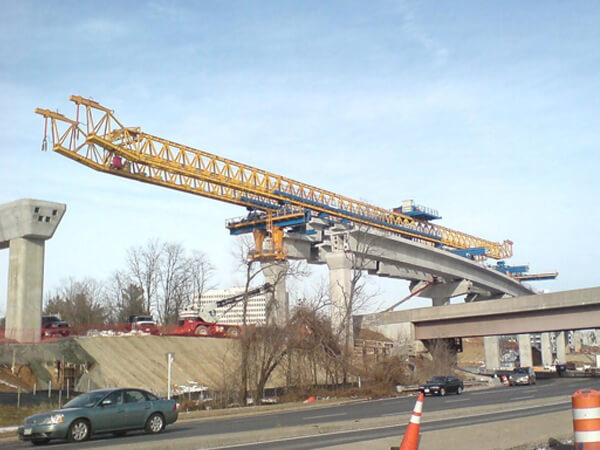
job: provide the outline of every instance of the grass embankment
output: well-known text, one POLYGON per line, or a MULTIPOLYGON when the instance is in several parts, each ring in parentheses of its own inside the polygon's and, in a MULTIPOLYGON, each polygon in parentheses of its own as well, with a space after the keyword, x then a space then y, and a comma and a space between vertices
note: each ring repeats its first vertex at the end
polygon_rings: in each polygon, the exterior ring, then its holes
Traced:
POLYGON ((0 428, 20 425, 25 417, 38 413, 48 411, 55 409, 57 405, 46 403, 38 405, 17 408, 17 405, 2 405, 0 408, 0 428))

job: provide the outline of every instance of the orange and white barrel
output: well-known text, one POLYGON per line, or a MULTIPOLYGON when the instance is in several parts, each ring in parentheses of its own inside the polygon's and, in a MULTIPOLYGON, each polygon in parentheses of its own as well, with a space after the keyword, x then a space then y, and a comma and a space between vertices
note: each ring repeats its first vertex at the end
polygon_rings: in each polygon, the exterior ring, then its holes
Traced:
POLYGON ((592 389, 585 389, 575 392, 572 396, 572 407, 574 435, 574 448, 577 450, 600 450, 600 392, 592 389))

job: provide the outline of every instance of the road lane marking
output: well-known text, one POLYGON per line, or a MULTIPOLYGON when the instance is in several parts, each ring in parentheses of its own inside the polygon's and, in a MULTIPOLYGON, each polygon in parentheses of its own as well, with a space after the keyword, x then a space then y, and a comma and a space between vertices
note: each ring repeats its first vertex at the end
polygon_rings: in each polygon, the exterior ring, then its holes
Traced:
POLYGON ((391 413, 381 414, 380 417, 394 416, 403 415, 409 414, 413 412, 411 411, 408 411, 404 412, 399 412, 391 413))
POLYGON ((330 414, 314 416, 306 417, 301 420, 308 420, 325 418, 329 417, 344 416, 348 414, 346 413, 333 413, 335 414, 330 414))
POLYGON ((445 404, 446 403, 450 403, 461 402, 470 401, 470 399, 466 399, 467 398, 463 399, 449 400, 446 400, 445 404))
POLYGON ((486 391, 474 392, 469 392, 470 395, 482 395, 489 394, 494 392, 496 391, 490 390, 484 390, 486 391))
MULTIPOLYGON (((209 447, 210 450, 218 450, 239 447, 248 447, 251 445, 266 444, 283 442, 287 441, 298 440, 320 436, 333 436, 343 434, 349 434, 367 432, 377 430, 387 430, 397 428, 403 426, 400 424, 394 424, 392 425, 388 425, 369 427, 352 430, 340 430, 331 432, 319 433, 297 436, 288 437, 277 439, 268 440, 253 442, 240 442, 233 444, 228 444, 224 446, 213 447, 209 447)), ((486 412, 470 414, 461 415, 453 417, 455 419, 470 418, 489 415, 494 413, 486 412)), ((568 400, 555 402, 543 405, 539 405, 546 407, 560 405, 570 405, 572 400, 568 400)), ((499 412, 510 412, 530 409, 537 407, 522 407, 501 411, 499 412)), ((425 423, 429 424, 449 420, 448 417, 443 418, 428 420, 425 423)))
POLYGON ((531 396, 527 396, 517 397, 510 398, 510 400, 517 400, 532 399, 536 397, 532 395, 531 396))

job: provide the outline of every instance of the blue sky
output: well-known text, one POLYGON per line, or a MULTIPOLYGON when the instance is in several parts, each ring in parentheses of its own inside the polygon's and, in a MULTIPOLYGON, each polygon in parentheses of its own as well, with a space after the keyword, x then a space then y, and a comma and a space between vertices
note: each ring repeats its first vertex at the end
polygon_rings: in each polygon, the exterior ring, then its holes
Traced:
MULTIPOLYGON (((44 120, 33 113, 35 107, 51 108, 73 116, 70 94, 88 96, 115 110, 117 116, 126 126, 141 126, 145 131, 382 207, 396 207, 406 198, 439 210, 443 218, 440 224, 494 241, 514 240, 513 264, 529 263, 533 272, 559 270, 558 280, 534 284, 540 289, 565 290, 599 285, 596 266, 600 248, 597 237, 599 188, 600 46, 600 8, 596 3, 536 2, 368 2, 209 2, 141 1, 137 2, 19 1, 2 0, 0 59, 0 204, 27 197, 67 203, 67 212, 54 238, 46 243, 45 291, 55 290, 66 277, 104 279, 123 266, 127 249, 157 238, 204 251, 219 271, 215 282, 222 288, 239 282, 231 255, 236 243, 224 227, 225 219, 245 214, 239 207, 94 172, 52 152, 40 152, 44 120)), ((407 294, 406 282, 372 279, 372 289, 380 291, 379 302, 390 304, 407 294)), ((6 310, 7 250, 0 252, 0 315, 6 310)), ((317 267, 315 277, 327 274, 317 267)), ((416 299, 408 307, 424 304, 416 299)))

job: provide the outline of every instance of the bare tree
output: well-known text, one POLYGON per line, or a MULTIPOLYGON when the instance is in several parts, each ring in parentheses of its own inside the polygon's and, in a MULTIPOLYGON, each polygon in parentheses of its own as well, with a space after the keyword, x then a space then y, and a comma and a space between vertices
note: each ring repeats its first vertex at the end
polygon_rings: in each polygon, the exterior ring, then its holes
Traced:
POLYGON ((211 284, 211 279, 214 273, 214 266, 209 261, 206 255, 200 251, 194 251, 186 264, 188 273, 187 281, 188 283, 188 290, 191 300, 198 298, 207 290, 215 288, 213 284, 211 284))
POLYGON ((140 287, 143 291, 145 303, 145 309, 147 313, 154 313, 161 322, 165 324, 176 322, 179 313, 185 303, 199 297, 206 288, 210 286, 210 279, 214 270, 207 258, 202 252, 196 251, 189 257, 181 244, 164 242, 155 239, 150 241, 143 247, 133 247, 128 252, 128 270, 125 278, 131 279, 132 283, 140 287))
POLYGON ((350 278, 348 284, 337 281, 330 289, 335 289, 342 295, 337 295, 336 301, 332 303, 332 323, 334 327, 333 332, 342 346, 342 352, 340 356, 340 366, 343 376, 343 382, 347 382, 347 376, 352 360, 354 345, 353 317, 354 313, 370 304, 377 294, 368 290, 365 275, 373 263, 372 257, 377 256, 377 251, 373 245, 374 235, 370 234, 367 226, 354 225, 353 229, 339 233, 336 237, 338 247, 342 247, 343 251, 338 248, 338 254, 343 256, 346 260, 346 264, 350 269, 350 278))
POLYGON ((272 260, 260 261, 254 257, 255 252, 251 241, 246 238, 242 238, 236 250, 236 256, 238 263, 238 270, 244 274, 244 295, 242 307, 242 323, 244 330, 240 344, 241 354, 241 369, 242 399, 247 399, 251 374, 258 374, 254 377, 255 385, 255 393, 260 389, 259 384, 265 385, 276 366, 278 366, 287 352, 287 348, 281 350, 280 344, 285 341, 282 337, 284 333, 277 325, 269 321, 269 314, 281 307, 275 295, 276 286, 287 277, 302 277, 306 275, 306 271, 302 264, 298 262, 288 263, 282 266, 280 261, 272 260), (280 270, 274 271, 276 274, 275 279, 270 279, 273 289, 268 296, 265 307, 267 314, 267 322, 260 332, 250 332, 247 326, 248 304, 248 292, 255 283, 269 271, 276 264, 280 270), (262 350, 262 355, 260 359, 253 359, 252 354, 259 346, 262 350), (274 340, 273 344, 265 342, 258 344, 257 340, 268 338, 274 340), (243 334, 249 334, 246 339, 243 334))
POLYGON ((178 314, 187 298, 186 286, 188 285, 189 274, 187 270, 187 265, 188 261, 185 257, 183 247, 179 244, 163 244, 163 253, 160 270, 160 285, 161 297, 158 301, 157 309, 160 320, 163 324, 174 323, 177 321, 178 314))
POLYGON ((144 299, 144 293, 141 287, 137 285, 131 277, 126 273, 122 271, 117 271, 112 276, 107 285, 107 292, 110 298, 111 310, 111 321, 121 323, 127 321, 128 317, 132 315, 146 315, 151 313, 146 308, 146 303, 144 299))
POLYGON ((130 274, 137 284, 143 290, 145 298, 145 309, 149 312, 156 310, 158 299, 158 293, 161 274, 160 270, 161 266, 161 258, 164 246, 159 240, 154 239, 147 242, 146 246, 133 247, 128 251, 127 258, 127 263, 130 274))
POLYGON ((64 283, 63 287, 59 289, 45 301, 44 313, 49 314, 60 314, 63 319, 73 324, 81 325, 104 324, 109 316, 109 305, 102 285, 94 279, 90 278, 80 281, 71 278, 64 283))

